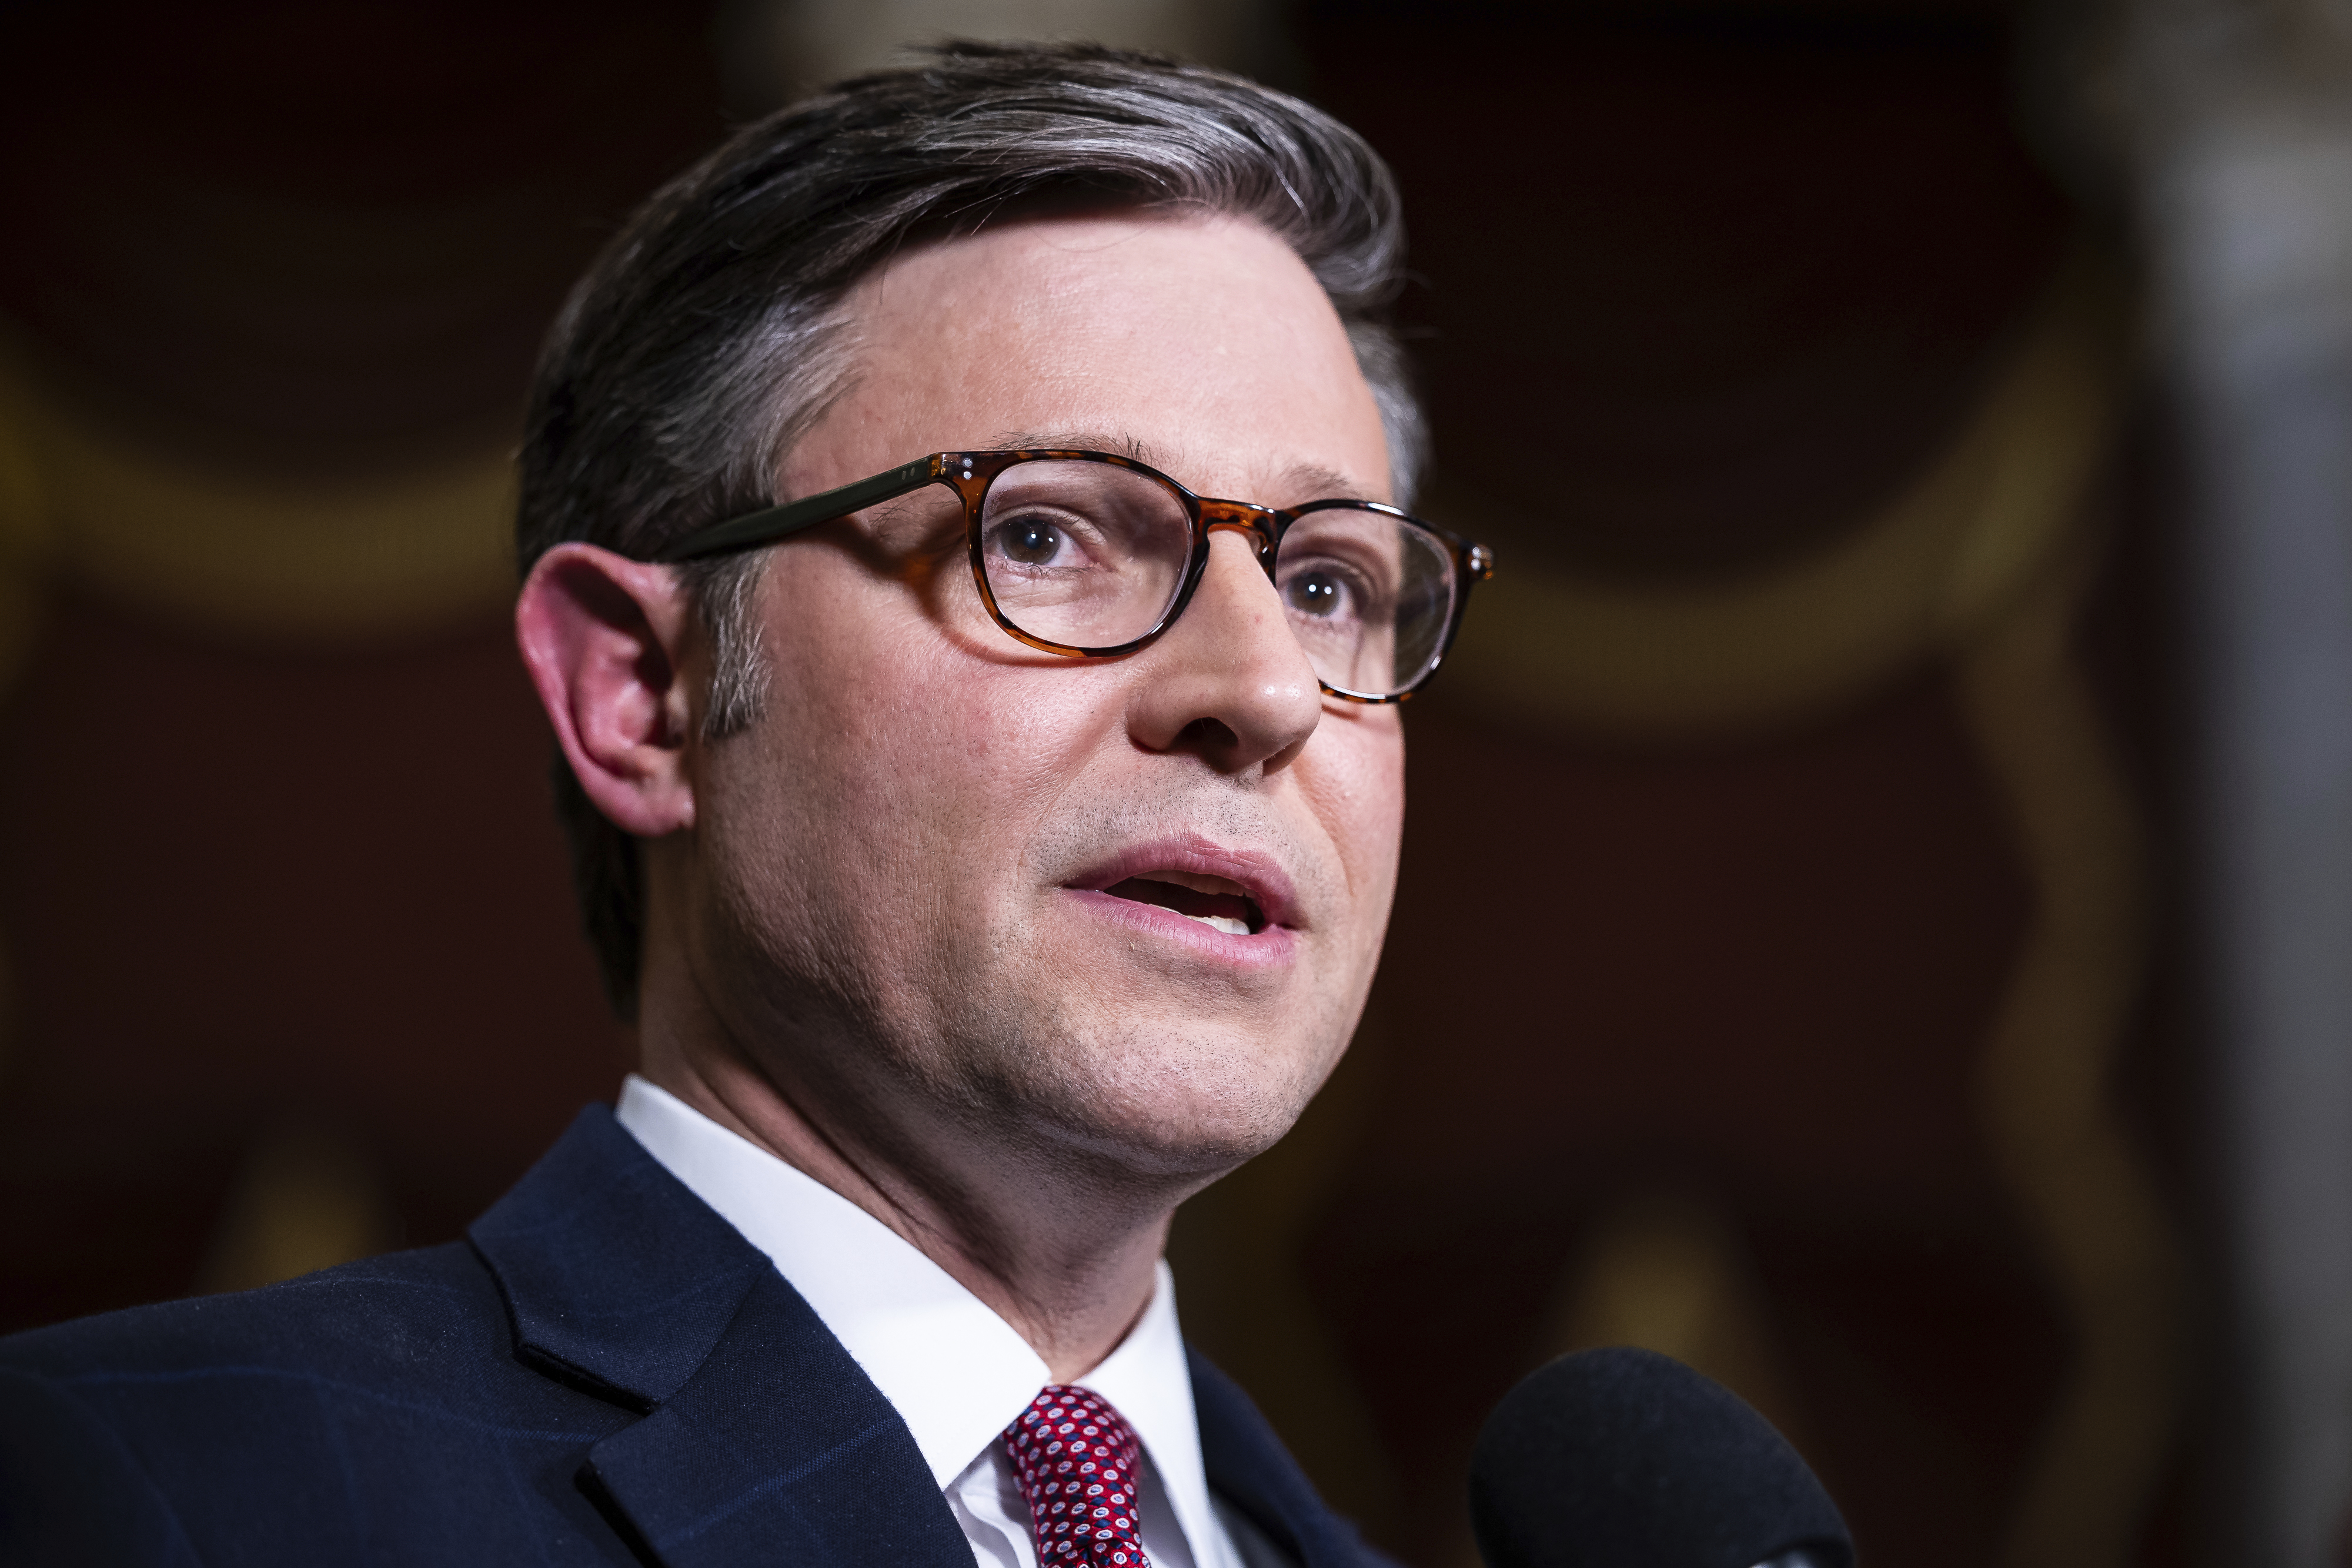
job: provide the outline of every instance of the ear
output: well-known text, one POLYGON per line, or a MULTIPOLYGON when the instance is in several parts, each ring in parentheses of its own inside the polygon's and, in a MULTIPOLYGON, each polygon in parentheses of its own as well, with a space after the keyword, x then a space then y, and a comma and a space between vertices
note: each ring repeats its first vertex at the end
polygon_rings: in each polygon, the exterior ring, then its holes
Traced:
POLYGON ((672 569, 627 559, 595 546, 565 542, 540 557, 522 586, 516 607, 516 633, 521 654, 564 755, 590 801, 620 829, 637 837, 656 838, 693 826, 696 803, 686 754, 694 706, 682 666, 692 620, 686 589, 672 569))

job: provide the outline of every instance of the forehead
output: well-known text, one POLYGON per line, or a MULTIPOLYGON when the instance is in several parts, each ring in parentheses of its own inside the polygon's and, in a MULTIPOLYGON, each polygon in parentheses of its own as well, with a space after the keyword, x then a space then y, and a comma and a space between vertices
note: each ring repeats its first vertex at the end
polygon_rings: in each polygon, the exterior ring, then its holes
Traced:
POLYGON ((908 251, 868 276, 845 301, 856 361, 851 389, 824 422, 887 466, 924 452, 1050 442, 1134 452, 1199 490, 1282 504, 1339 492, 1385 497, 1389 466, 1378 409, 1337 313, 1308 269, 1283 242, 1255 223, 1234 218, 1119 214, 1016 223, 908 251))

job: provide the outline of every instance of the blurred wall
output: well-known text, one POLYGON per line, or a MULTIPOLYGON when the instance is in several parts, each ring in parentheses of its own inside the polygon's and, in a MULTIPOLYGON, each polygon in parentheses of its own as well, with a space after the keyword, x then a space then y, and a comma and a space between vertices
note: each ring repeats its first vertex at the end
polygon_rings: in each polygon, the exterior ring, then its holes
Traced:
POLYGON ((2202 1188, 2198 1092, 2169 917, 2171 423, 2137 370, 2137 277, 2121 226, 2053 178, 2018 128, 2014 17, 1963 0, 1564 9, 1499 5, 775 5, 681 7, 17 6, 0 16, 0 177, 22 238, 0 252, 0 543, 7 598, 0 922, 11 983, 0 1092, 0 1313, 9 1327, 453 1236, 628 1060, 579 944, 543 787, 546 740, 504 632, 503 467, 534 342, 569 279, 634 202, 742 115, 873 57, 885 35, 1080 30, 1237 61, 1334 109, 1391 158, 1406 190, 1416 281, 1401 306, 1429 392, 1439 458, 1423 509, 1502 550, 1454 664, 1410 716, 1412 816, 1389 955, 1359 1047, 1297 1135, 1186 1208, 1175 1241, 1189 1331, 1252 1387, 1325 1487, 1412 1562, 1467 1563, 1461 1468, 1482 1413, 1517 1375, 1579 1343, 1649 1343, 1730 1381, 1798 1438, 1881 1565, 2177 1563, 2191 1537, 2197 1296, 2180 1232, 2202 1188))
POLYGON ((0 727, 0 936, 10 980, 0 1092, 0 1316, 11 1327, 455 1234, 592 1097, 609 1094, 625 1058, 574 929, 561 843, 546 804, 547 737, 503 626, 512 582, 508 466, 532 355, 572 276, 642 194, 722 131, 705 17, 665 7, 232 5, 221 7, 16 5, 0 15, 0 179, 11 235, 0 251, 0 527, 6 719, 0 727))

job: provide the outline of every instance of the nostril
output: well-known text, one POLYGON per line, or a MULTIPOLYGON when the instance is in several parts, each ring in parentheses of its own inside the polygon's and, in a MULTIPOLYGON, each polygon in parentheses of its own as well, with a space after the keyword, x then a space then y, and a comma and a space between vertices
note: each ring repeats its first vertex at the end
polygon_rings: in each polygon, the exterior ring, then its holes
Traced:
POLYGON ((1237 733, 1223 721, 1209 716, 1192 720, 1179 735, 1179 746, 1200 749, 1227 749, 1237 747, 1240 742, 1237 733))

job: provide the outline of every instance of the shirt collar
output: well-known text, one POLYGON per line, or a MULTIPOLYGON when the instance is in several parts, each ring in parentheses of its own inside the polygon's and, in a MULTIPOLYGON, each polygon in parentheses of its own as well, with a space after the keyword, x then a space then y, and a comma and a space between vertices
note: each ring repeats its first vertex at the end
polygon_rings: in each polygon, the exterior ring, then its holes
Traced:
MULTIPOLYGON (((874 1216, 808 1176, 633 1072, 625 1081, 615 1117, 657 1162, 770 1258, 905 1420, 938 1485, 945 1488, 991 1446, 1049 1380, 1048 1367, 1014 1329, 933 1261, 874 1216)), ((1186 1538, 1195 1544, 1211 1539, 1214 1528, 1171 1275, 1164 1260, 1156 1266, 1153 1297, 1137 1324, 1104 1361, 1076 1382, 1108 1399, 1132 1426, 1158 1472, 1186 1538)))
POLYGON ((1154 1293, 1141 1318, 1105 1360, 1076 1382, 1106 1398, 1136 1432, 1167 1494, 1178 1522, 1199 1562, 1218 1527, 1211 1505, 1189 1367, 1178 1319, 1172 1275, 1164 1259, 1156 1264, 1154 1293))

